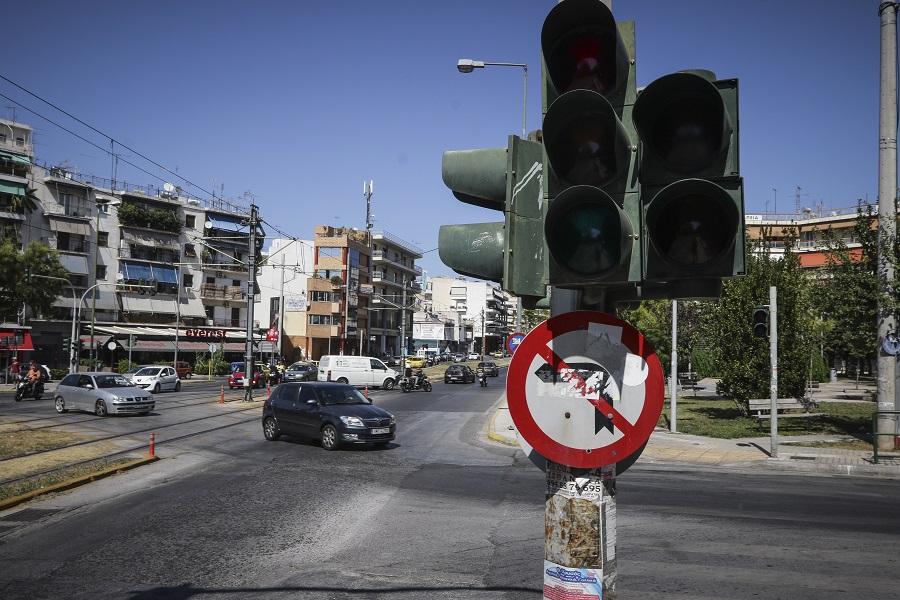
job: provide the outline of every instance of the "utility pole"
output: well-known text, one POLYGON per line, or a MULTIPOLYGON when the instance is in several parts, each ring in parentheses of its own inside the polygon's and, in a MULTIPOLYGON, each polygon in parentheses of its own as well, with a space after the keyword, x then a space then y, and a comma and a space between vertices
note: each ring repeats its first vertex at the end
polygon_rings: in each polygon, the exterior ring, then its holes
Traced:
POLYGON ((770 297, 769 302, 769 328, 770 350, 770 415, 771 457, 777 457, 778 451, 778 421, 777 417, 778 379, 777 308, 777 287, 771 286, 769 292, 770 297))
MULTIPOLYGON (((878 261, 878 271, 883 280, 883 291, 892 298, 895 272, 891 257, 886 251, 895 248, 896 241, 897 187, 897 129, 898 125, 897 102, 897 20, 898 2, 881 2, 879 9, 881 28, 880 101, 879 128, 878 261)), ((896 410, 896 390, 897 357, 886 353, 881 342, 887 337, 896 334, 896 318, 891 308, 879 300, 878 319, 877 410, 882 411, 896 410)), ((878 433, 898 433, 896 415, 881 415, 878 421, 878 433)), ((895 443, 895 436, 879 436, 878 449, 891 450, 895 443)))
MULTIPOLYGON (((373 269, 373 250, 372 227, 371 200, 373 193, 373 180, 369 180, 368 185, 364 180, 364 195, 366 199, 366 225, 367 243, 369 250, 369 266, 368 270, 369 278, 369 284, 372 285, 373 269)), ((370 347, 372 308, 372 296, 370 295, 367 301, 367 311, 365 341, 365 349, 361 351, 360 355, 366 355, 373 354, 370 347)))
POLYGON ((670 432, 677 432, 677 382, 678 384, 677 374, 677 300, 672 300, 672 348, 670 368, 670 432))
POLYGON ((256 270, 256 232, 259 221, 258 214, 258 207, 251 203, 250 207, 249 232, 248 277, 248 299, 245 352, 245 376, 244 380, 245 390, 244 402, 252 402, 252 383, 254 371, 253 354, 253 329, 256 270))
POLYGON ((281 262, 281 276, 279 300, 278 327, 277 352, 280 360, 284 361, 283 350, 283 329, 285 308, 284 305, 285 301, 284 292, 284 281, 285 277, 284 270, 284 256, 282 253, 281 262))

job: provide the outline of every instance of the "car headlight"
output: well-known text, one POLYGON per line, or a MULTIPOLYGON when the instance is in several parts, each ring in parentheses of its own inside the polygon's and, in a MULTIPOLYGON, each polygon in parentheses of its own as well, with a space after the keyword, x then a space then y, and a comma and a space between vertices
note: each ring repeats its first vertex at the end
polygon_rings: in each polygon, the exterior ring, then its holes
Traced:
POLYGON ((351 427, 365 427, 364 423, 359 417, 353 416, 341 416, 340 419, 346 426, 351 427))

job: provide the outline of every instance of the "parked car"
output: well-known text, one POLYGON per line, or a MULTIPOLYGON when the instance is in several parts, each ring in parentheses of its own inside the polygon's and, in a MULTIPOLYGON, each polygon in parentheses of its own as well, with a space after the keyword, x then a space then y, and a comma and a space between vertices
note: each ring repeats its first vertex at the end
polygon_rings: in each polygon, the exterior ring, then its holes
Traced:
POLYGON ((192 368, 189 362, 183 361, 178 361, 178 364, 176 366, 173 362, 169 362, 168 365, 174 367, 179 378, 183 379, 192 377, 192 368))
POLYGON ((131 379, 135 373, 145 368, 150 367, 157 366, 153 365, 146 364, 148 365, 140 365, 133 367, 124 373, 123 374, 126 378, 131 379))
POLYGON ((481 355, 477 353, 473 352, 472 352, 467 355, 467 360, 479 360, 481 359, 481 355))
POLYGON ((500 350, 493 352, 492 355, 495 358, 501 358, 505 357, 506 353, 503 351, 498 351, 500 350))
POLYGON ((446 384, 458 382, 467 383, 474 383, 476 380, 476 372, 466 365, 454 364, 447 368, 444 374, 444 383, 446 384))
POLYGON ((154 393, 158 393, 164 390, 180 391, 181 383, 174 367, 154 365, 146 367, 137 372, 132 376, 131 381, 137 386, 145 389, 149 389, 154 393))
POLYGON ((461 353, 456 353, 452 355, 452 358, 453 362, 461 362, 465 360, 465 355, 461 353))
POLYGON ((499 368, 494 362, 490 361, 484 361, 478 363, 476 369, 484 369, 487 375, 491 377, 495 377, 499 376, 499 368))
POLYGON ((55 408, 58 413, 64 413, 70 410, 83 410, 92 412, 99 416, 114 414, 135 413, 145 415, 155 408, 155 402, 152 394, 148 391, 138 387, 123 374, 100 372, 83 372, 66 375, 57 385, 55 392, 55 408))
POLYGON ((317 378, 318 368, 310 363, 302 362, 296 362, 285 369, 283 376, 283 383, 299 381, 315 381, 317 378))
MULTIPOLYGON (((243 387, 245 375, 243 363, 241 363, 240 369, 231 373, 228 380, 228 385, 230 389, 234 389, 236 387, 243 387)), ((259 388, 264 386, 266 381, 264 372, 261 366, 254 364, 254 372, 252 376, 250 385, 254 388, 259 388)))
POLYGON ((381 408, 374 406, 368 398, 351 385, 328 382, 304 382, 300 383, 289 383, 279 386, 264 403, 262 418, 263 434, 268 441, 276 441, 283 435, 308 437, 320 439, 324 450, 334 450, 344 444, 373 443, 378 446, 385 446, 395 437, 396 425, 394 416, 381 408))

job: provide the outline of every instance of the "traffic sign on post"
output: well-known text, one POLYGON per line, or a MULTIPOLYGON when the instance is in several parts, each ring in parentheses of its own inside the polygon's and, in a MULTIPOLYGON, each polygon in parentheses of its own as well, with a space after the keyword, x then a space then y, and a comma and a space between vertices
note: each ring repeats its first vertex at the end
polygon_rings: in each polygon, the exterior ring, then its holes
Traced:
POLYGON ((607 314, 591 311, 577 311, 553 317, 540 325, 524 338, 511 362, 507 382, 507 397, 510 414, 520 434, 539 454, 554 462, 576 468, 593 468, 611 465, 635 453, 649 438, 661 415, 664 398, 664 378, 659 361, 652 347, 638 331, 625 322, 607 314))
POLYGON ((510 334, 507 340, 506 348, 509 353, 514 355, 516 350, 521 343, 525 336, 525 334, 521 332, 515 332, 510 334))

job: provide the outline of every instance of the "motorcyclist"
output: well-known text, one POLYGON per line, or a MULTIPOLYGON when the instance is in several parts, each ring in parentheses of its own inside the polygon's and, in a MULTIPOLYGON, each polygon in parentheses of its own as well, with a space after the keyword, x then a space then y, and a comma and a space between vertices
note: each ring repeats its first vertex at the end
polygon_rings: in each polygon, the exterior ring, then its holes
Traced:
POLYGON ((30 387, 31 391, 31 395, 37 398, 43 394, 42 372, 40 367, 33 359, 29 364, 29 371, 24 375, 24 380, 30 387))
POLYGON ((485 368, 479 368, 475 371, 479 380, 480 385, 484 387, 487 385, 487 374, 485 368))

